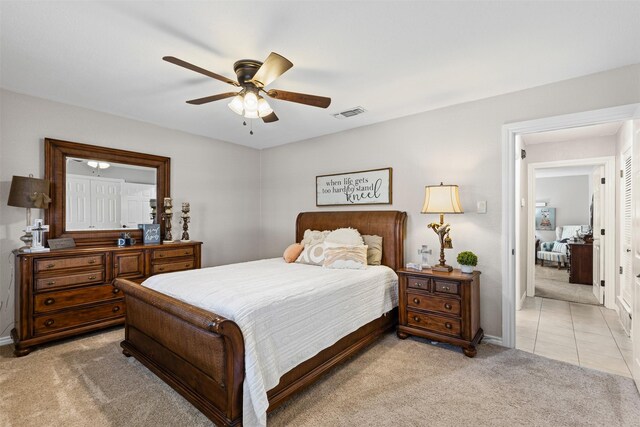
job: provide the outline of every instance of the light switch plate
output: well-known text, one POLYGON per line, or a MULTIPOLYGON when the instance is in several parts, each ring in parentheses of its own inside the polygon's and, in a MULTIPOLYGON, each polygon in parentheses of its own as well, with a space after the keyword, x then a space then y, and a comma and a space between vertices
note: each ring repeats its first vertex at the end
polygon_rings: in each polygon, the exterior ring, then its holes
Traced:
POLYGON ((482 214, 488 213, 487 212, 487 206, 486 201, 478 201, 477 204, 477 213, 482 214))

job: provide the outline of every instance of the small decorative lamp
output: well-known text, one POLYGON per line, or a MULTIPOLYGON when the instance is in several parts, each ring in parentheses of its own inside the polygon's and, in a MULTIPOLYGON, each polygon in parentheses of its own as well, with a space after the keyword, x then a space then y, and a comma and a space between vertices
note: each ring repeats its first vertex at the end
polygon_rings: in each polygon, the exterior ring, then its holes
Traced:
POLYGON ((449 235, 450 229, 449 224, 444 224, 444 214, 456 213, 455 214, 463 213, 459 198, 458 185, 444 185, 441 181, 440 185, 425 186, 425 198, 421 213, 440 214, 440 223, 433 222, 428 225, 438 236, 440 241, 440 255, 439 264, 431 269, 435 271, 451 272, 453 268, 445 263, 444 248, 449 249, 453 248, 451 239, 449 235))
MULTIPOLYGON (((30 173, 29 177, 13 176, 8 200, 7 204, 10 206, 27 208, 26 219, 26 223, 27 227, 31 226, 31 208, 46 209, 51 201, 49 194, 50 184, 49 180, 35 178, 30 173)), ((23 251, 30 248, 33 240, 31 231, 26 231, 25 235, 19 238, 26 244, 19 250, 23 251)))

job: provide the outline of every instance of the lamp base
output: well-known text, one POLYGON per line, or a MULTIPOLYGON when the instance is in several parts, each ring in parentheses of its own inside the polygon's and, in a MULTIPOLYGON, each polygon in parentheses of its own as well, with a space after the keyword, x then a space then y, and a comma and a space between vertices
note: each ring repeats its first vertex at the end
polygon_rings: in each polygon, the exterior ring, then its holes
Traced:
POLYGON ((453 267, 445 264, 443 265, 436 265, 431 268, 432 271, 443 272, 451 272, 453 269, 453 267))

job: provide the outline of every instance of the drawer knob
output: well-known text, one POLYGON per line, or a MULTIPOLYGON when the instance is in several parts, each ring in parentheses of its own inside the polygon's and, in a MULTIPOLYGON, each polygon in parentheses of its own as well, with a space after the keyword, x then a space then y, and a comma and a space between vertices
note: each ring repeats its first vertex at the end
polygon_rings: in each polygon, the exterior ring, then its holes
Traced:
POLYGON ((450 287, 448 286, 443 286, 442 289, 446 291, 449 291, 450 289, 450 287))
POLYGON ((160 271, 164 271, 164 267, 159 267, 158 270, 160 271))
POLYGON ((414 286, 418 287, 422 287, 422 283, 418 282, 414 282, 414 286))
POLYGON ((56 265, 53 263, 49 263, 51 264, 47 264, 46 267, 47 268, 52 268, 56 265))
POLYGON ((189 251, 185 251, 184 254, 184 255, 188 255, 191 253, 189 251))
POLYGON ((87 262, 90 264, 95 264, 96 262, 96 260, 95 259, 91 259, 87 262))
POLYGON ((98 276, 92 275, 87 279, 91 280, 95 280, 97 277, 98 276))
POLYGON ((57 282, 53 281, 50 281, 46 284, 50 286, 55 284, 57 282))
POLYGON ((421 301, 417 298, 413 298, 413 302, 416 304, 419 304, 420 302, 421 301))
POLYGON ((50 305, 54 304, 55 300, 54 298, 47 298, 44 302, 45 305, 50 305))
POLYGON ((189 268, 187 267, 191 266, 187 263, 186 265, 185 263, 185 267, 189 268))
POLYGON ((54 320, 52 319, 47 319, 49 320, 45 321, 44 325, 47 327, 49 327, 53 325, 54 324, 54 320))
POLYGON ((160 257, 160 258, 165 256, 161 253, 160 252, 158 256, 160 257))
POLYGON ((444 307, 446 308, 444 309, 450 310, 452 309, 452 305, 449 303, 445 303, 444 307))
POLYGON ((448 322, 447 323, 446 321, 445 326, 447 329, 452 329, 452 324, 448 322))
POLYGON ((116 288, 114 288, 112 292, 115 294, 118 294, 120 291, 120 289, 116 288))
POLYGON ((114 306, 116 307, 113 307, 112 311, 115 313, 119 311, 120 309, 120 307, 118 306, 114 306))
POLYGON ((413 319, 415 322, 420 322, 420 318, 418 316, 414 316, 413 319))

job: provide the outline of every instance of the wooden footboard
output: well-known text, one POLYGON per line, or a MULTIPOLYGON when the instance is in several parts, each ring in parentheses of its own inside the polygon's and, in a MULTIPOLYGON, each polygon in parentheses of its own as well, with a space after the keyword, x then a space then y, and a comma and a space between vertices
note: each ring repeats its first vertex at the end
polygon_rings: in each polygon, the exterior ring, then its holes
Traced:
MULTIPOLYGON (((226 426, 240 425, 242 417, 242 386, 244 378, 244 345, 241 331, 235 322, 185 303, 125 279, 115 279, 114 286, 124 291, 127 308, 125 326, 125 339, 121 344, 124 355, 132 355, 182 395, 216 424, 226 426)), ((363 326, 312 358, 302 363, 283 375, 279 384, 268 392, 271 411, 297 392, 314 383, 327 371, 354 354, 394 327, 397 322, 397 309, 394 310, 363 326)))
POLYGON ((242 387, 244 376, 244 344, 242 334, 237 324, 225 318, 182 302, 128 280, 116 279, 113 285, 124 291, 127 310, 125 325, 125 339, 121 344, 124 355, 132 355, 182 395, 208 417, 218 425, 232 426, 241 424, 242 406, 242 387))

